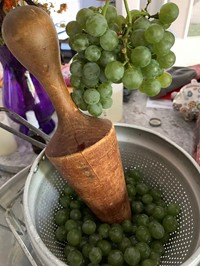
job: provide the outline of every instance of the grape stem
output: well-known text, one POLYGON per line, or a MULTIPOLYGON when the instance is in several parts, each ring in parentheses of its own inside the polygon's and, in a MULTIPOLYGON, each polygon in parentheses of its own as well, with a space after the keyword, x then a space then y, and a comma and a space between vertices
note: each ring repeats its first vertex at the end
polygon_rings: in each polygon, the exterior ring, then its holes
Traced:
POLYGON ((131 30, 132 20, 132 18, 131 13, 129 9, 128 2, 127 0, 123 0, 125 7, 128 19, 128 23, 125 34, 124 33, 123 43, 123 47, 122 52, 124 56, 125 61, 123 65, 127 65, 125 64, 129 63, 129 59, 127 55, 127 51, 128 47, 127 48, 128 42, 128 37, 131 30))
POLYGON ((147 11, 149 4, 153 1, 151 0, 147 0, 147 3, 144 9, 148 14, 148 11, 147 11))
POLYGON ((128 17, 128 21, 131 25, 132 22, 132 19, 130 9, 129 11, 128 1, 126 0, 124 0, 124 3, 126 11, 128 17))
POLYGON ((102 11, 102 15, 105 17, 108 6, 110 2, 110 0, 106 0, 105 5, 103 7, 102 11))

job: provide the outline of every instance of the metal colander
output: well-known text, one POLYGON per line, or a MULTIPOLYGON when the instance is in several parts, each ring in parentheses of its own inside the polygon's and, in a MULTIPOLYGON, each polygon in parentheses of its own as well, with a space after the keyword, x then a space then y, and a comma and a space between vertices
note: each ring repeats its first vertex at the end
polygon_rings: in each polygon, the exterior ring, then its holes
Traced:
MULTIPOLYGON (((119 124, 115 126, 123 164, 125 172, 128 169, 141 169, 144 175, 144 181, 148 184, 159 189, 162 193, 163 198, 167 203, 176 202, 180 205, 181 211, 178 230, 174 233, 165 247, 166 251, 161 261, 160 265, 164 266, 175 265, 200 265, 200 174, 199 167, 193 159, 181 148, 172 142, 150 130, 138 127, 123 124, 119 124)), ((44 150, 35 161, 25 184, 24 199, 24 213, 27 229, 35 252, 43 265, 49 266, 62 265, 66 265, 66 261, 63 252, 64 246, 57 242, 54 235, 56 227, 54 223, 54 214, 61 207, 58 202, 59 197, 65 182, 59 174, 44 155, 44 150)))

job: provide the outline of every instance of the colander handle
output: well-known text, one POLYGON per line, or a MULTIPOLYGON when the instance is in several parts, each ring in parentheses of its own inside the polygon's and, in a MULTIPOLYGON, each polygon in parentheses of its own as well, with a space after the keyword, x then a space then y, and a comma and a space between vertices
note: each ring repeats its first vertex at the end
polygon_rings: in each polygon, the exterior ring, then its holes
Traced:
POLYGON ((23 187, 10 203, 5 210, 0 204, 0 211, 3 211, 5 218, 5 220, 8 226, 4 226, 0 224, 0 227, 11 232, 22 249, 25 255, 29 261, 32 266, 39 266, 36 262, 25 243, 22 237, 27 233, 26 230, 24 222, 17 218, 13 212, 12 209, 12 207, 17 199, 23 194, 23 187))
POLYGON ((11 116, 13 116, 16 121, 30 129, 32 131, 43 139, 44 139, 46 143, 43 143, 28 136, 8 126, 1 122, 0 123, 0 127, 17 136, 29 142, 33 145, 39 148, 44 149, 49 141, 50 141, 50 137, 39 129, 30 124, 29 122, 22 117, 16 113, 4 107, 0 107, 0 112, 2 112, 2 111, 7 113, 11 116))

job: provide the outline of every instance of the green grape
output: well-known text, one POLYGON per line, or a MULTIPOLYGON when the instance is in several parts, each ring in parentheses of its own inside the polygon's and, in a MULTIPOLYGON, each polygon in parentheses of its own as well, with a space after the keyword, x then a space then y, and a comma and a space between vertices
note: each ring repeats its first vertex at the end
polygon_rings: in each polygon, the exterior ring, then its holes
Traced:
POLYGON ((82 228, 83 233, 87 234, 85 235, 90 235, 94 233, 96 230, 96 225, 94 221, 90 220, 87 220, 83 223, 82 228))
POLYGON ((166 215, 163 220, 163 222, 162 220, 163 226, 166 232, 171 233, 176 231, 178 227, 178 223, 175 217, 171 215, 166 215))
POLYGON ((64 185, 64 193, 67 197, 68 196, 72 198, 76 197, 76 194, 74 190, 71 186, 70 187, 68 183, 64 185))
POLYGON ((158 220, 162 220, 166 214, 165 209, 161 206, 156 206, 153 211, 152 215, 154 219, 158 220))
POLYGON ((99 80, 101 83, 108 82, 108 80, 105 75, 104 69, 101 68, 100 71, 99 80))
POLYGON ((150 63, 151 59, 151 53, 149 49, 147 47, 143 46, 138 46, 132 50, 131 53, 131 60, 133 65, 137 67, 144 67, 148 65, 150 63))
POLYGON ((64 254, 67 259, 68 254, 69 256, 70 251, 75 250, 76 250, 76 248, 69 245, 66 245, 64 249, 64 254))
POLYGON ((121 227, 119 227, 113 226, 109 231, 109 236, 110 240, 114 243, 120 243, 122 241, 123 237, 123 231, 121 227))
POLYGON ((103 82, 105 83, 101 83, 98 87, 97 89, 100 94, 101 99, 104 99, 112 96, 112 87, 110 82, 103 82))
POLYGON ((130 90, 137 89, 139 88, 143 80, 143 77, 141 72, 139 68, 133 67, 129 67, 131 68, 126 69, 123 76, 122 80, 124 87, 125 87, 130 90))
POLYGON ((148 244, 144 242, 138 242, 135 247, 139 250, 141 257, 142 260, 146 259, 150 256, 151 250, 148 244))
POLYGON ((116 21, 117 17, 117 12, 116 8, 112 5, 108 5, 106 12, 105 17, 108 23, 108 24, 113 23, 116 21))
POLYGON ((153 18, 155 19, 151 20, 151 23, 154 24, 158 24, 162 26, 165 30, 167 29, 172 25, 170 24, 172 23, 164 24, 158 19, 153 18))
POLYGON ((152 24, 145 30, 144 35, 144 36, 148 43, 153 44, 159 42, 163 38, 164 34, 164 29, 161 25, 157 24, 152 24))
POLYGON ((93 246, 93 245, 87 242, 87 243, 84 244, 82 248, 82 253, 84 257, 88 258, 89 257, 89 253, 91 250, 93 246))
POLYGON ((118 36, 116 32, 112 30, 108 29, 100 38, 100 44, 103 49, 107 51, 111 51, 115 49, 117 46, 119 42, 118 36))
POLYGON ((144 208, 144 206, 142 202, 140 201, 135 201, 137 200, 133 201, 131 206, 132 208, 133 213, 138 214, 143 212, 144 208))
POLYGON ((115 83, 119 82, 122 78, 124 74, 124 67, 122 63, 118 61, 115 61, 108 63, 106 67, 105 68, 105 75, 107 78, 109 80, 115 83))
POLYGON ((151 97, 155 96, 159 93, 161 89, 161 85, 159 81, 155 79, 146 79, 148 80, 143 80, 143 81, 139 89, 142 92, 146 94, 151 97))
POLYGON ((126 20, 122 15, 117 15, 115 22, 118 26, 119 28, 119 30, 121 30, 123 26, 124 24, 125 26, 126 20))
POLYGON ((62 210, 58 210, 55 216, 54 220, 56 224, 60 226, 65 224, 65 223, 69 217, 67 216, 69 216, 67 211, 64 209, 60 209, 62 210))
MULTIPOLYGON (((127 182, 127 190, 129 198, 133 198, 136 194, 136 190, 134 186, 132 184, 128 184, 127 182)), ((127 178, 126 181, 128 181, 127 178)))
POLYGON ((167 54, 170 50, 173 45, 174 45, 175 39, 174 35, 170 32, 169 31, 165 31, 163 37, 160 42, 154 44, 153 46, 153 50, 158 56, 161 55, 161 56, 167 54))
POLYGON ((140 29, 144 29, 145 30, 151 25, 150 21, 146 18, 142 16, 138 18, 134 21, 134 22, 132 26, 132 30, 140 29))
POLYGON ((102 253, 103 256, 107 256, 111 250, 112 247, 110 242, 106 240, 102 239, 104 240, 99 240, 96 245, 97 247, 101 249, 102 253))
POLYGON ((145 226, 140 225, 136 230, 136 233, 135 234, 138 241, 142 242, 147 243, 151 240, 151 236, 149 231, 147 227, 145 226))
MULTIPOLYGON (((76 53, 72 59, 72 61, 78 60, 83 62, 84 63, 85 62, 85 58, 84 51, 79 51, 81 52, 76 53)), ((71 47, 70 39, 71 40, 69 37, 69 43, 71 47)), ((88 35, 87 36, 88 38, 88 35)))
POLYGON ((77 107, 84 111, 87 111, 88 107, 88 106, 82 98, 82 101, 79 102, 77 106, 79 106, 77 107))
POLYGON ((165 251, 163 244, 159 241, 158 240, 154 240, 151 244, 151 250, 156 252, 160 254, 161 255, 163 255, 165 251))
POLYGON ((72 209, 70 212, 70 219, 72 219, 76 221, 80 220, 82 216, 81 211, 77 209, 72 209))
POLYGON ((170 86, 172 82, 172 77, 170 73, 166 72, 163 73, 159 76, 156 78, 160 83, 161 84, 161 88, 166 88, 170 86))
POLYGON ((160 254, 156 253, 158 252, 152 251, 151 251, 149 259, 150 259, 154 261, 154 265, 152 266, 156 266, 159 265, 161 255, 160 257, 160 254))
POLYGON ((70 37, 78 33, 81 33, 82 29, 81 30, 81 25, 76 21, 70 21, 66 26, 65 31, 66 29, 66 32, 68 35, 70 37))
POLYGON ((176 60, 176 57, 173 51, 169 51, 166 55, 160 56, 157 57, 157 60, 159 64, 162 68, 167 69, 173 66, 176 60))
POLYGON ((89 258, 91 262, 97 264, 101 262, 102 258, 102 252, 100 248, 98 247, 92 247, 89 253, 89 258))
POLYGON ((100 239, 101 241, 101 236, 100 236, 96 233, 95 233, 89 236, 89 243, 95 246, 96 246, 97 243, 100 239))
POLYGON ((66 195, 64 195, 60 197, 59 200, 60 204, 65 208, 68 208, 70 203, 72 199, 68 196, 66 195))
POLYGON ((149 187, 144 183, 138 183, 136 186, 136 190, 139 195, 143 195, 147 193, 148 193, 149 189, 149 187))
POLYGON ((95 89, 88 89, 84 92, 83 97, 83 98, 86 103, 91 105, 96 104, 98 103, 100 99, 100 95, 98 91, 95 89))
POLYGON ((113 102, 112 98, 110 97, 108 98, 104 98, 100 99, 100 101, 102 105, 103 109, 108 109, 112 106, 113 102))
POLYGON ((150 191, 151 196, 152 196, 154 201, 159 201, 161 198, 161 193, 158 189, 154 188, 151 188, 150 191))
POLYGON ((138 242, 137 237, 136 239, 135 233, 137 229, 137 226, 135 225, 133 225, 133 232, 134 234, 130 236, 129 235, 129 239, 131 242, 131 246, 135 246, 138 242))
POLYGON ((148 204, 152 202, 153 201, 153 197, 149 194, 144 194, 142 197, 142 202, 146 204, 148 204))
POLYGON ((99 79, 97 78, 93 78, 92 80, 92 77, 89 79, 83 76, 82 78, 82 82, 85 86, 87 88, 92 88, 98 85, 99 81, 99 79))
POLYGON ((97 230, 98 230, 99 235, 103 238, 108 238, 110 227, 110 225, 105 223, 101 223, 103 224, 100 224, 97 230))
POLYGON ((78 52, 84 51, 87 47, 88 45, 89 47, 89 41, 86 34, 78 33, 74 35, 75 36, 70 37, 70 44, 73 50, 77 51, 78 52))
POLYGON ((116 33, 117 33, 121 30, 119 30, 119 25, 118 27, 117 23, 111 23, 113 24, 108 24, 108 28, 116 33))
POLYGON ((81 205, 80 201, 78 200, 72 200, 70 203, 70 208, 73 209, 80 209, 81 205))
MULTIPOLYGON (((141 11, 136 9, 132 9, 134 10, 130 10, 130 14, 132 19, 132 23, 133 22, 139 17, 143 15, 141 11)), ((128 20, 128 15, 126 19, 128 20)))
POLYGON ((136 219, 137 224, 143 226, 147 226, 149 222, 149 216, 148 215, 143 213, 144 214, 139 214, 136 219))
POLYGON ((106 31, 108 26, 106 18, 102 15, 98 13, 92 16, 88 17, 87 21, 86 22, 86 31, 91 35, 95 37, 102 36, 106 31))
POLYGON ((148 43, 147 42, 144 36, 144 34, 145 30, 143 29, 138 29, 134 30, 131 34, 130 39, 131 43, 134 47, 141 46, 147 46, 148 43))
POLYGON ((120 241, 122 242, 118 244, 118 246, 119 250, 120 250, 124 253, 126 249, 126 248, 131 247, 131 242, 129 238, 127 237, 123 237, 122 241, 120 241))
POLYGON ((90 46, 92 44, 99 46, 99 37, 95 37, 90 35, 91 34, 87 34, 87 37, 89 41, 90 46))
POLYGON ((101 56, 99 60, 99 64, 104 67, 109 63, 113 61, 116 61, 117 58, 116 53, 115 53, 112 51, 107 51, 103 50, 101 53, 101 56))
POLYGON ((153 238, 157 240, 163 238, 164 234, 165 234, 165 230, 161 223, 160 223, 156 221, 151 221, 148 226, 149 230, 150 233, 153 238))
POLYGON ((96 103, 98 104, 88 105, 88 111, 92 116, 97 117, 101 115, 103 110, 102 105, 101 103, 96 103))
POLYGON ((132 220, 124 220, 121 224, 123 231, 123 232, 127 233, 131 233, 132 231, 132 225, 133 225, 131 221, 132 220))
POLYGON ((82 255, 80 251, 76 250, 71 250, 68 255, 67 257, 67 261, 68 265, 73 266, 79 266, 83 265, 84 260, 82 255))
POLYGON ((162 73, 160 73, 161 71, 159 63, 154 59, 152 59, 150 63, 148 65, 141 69, 142 73, 143 74, 145 78, 150 79, 148 78, 153 78, 158 76, 162 73))
POLYGON ((90 6, 89 9, 90 9, 95 12, 99 12, 99 8, 101 11, 101 7, 90 6))
POLYGON ((167 212, 169 215, 176 216, 180 213, 180 206, 176 203, 170 203, 167 207, 167 212))
POLYGON ((70 73, 75 76, 80 77, 82 76, 83 64, 80 60, 73 60, 71 64, 70 65, 70 73))
POLYGON ((56 239, 61 242, 66 241, 67 237, 67 232, 64 225, 60 226, 56 229, 55 234, 56 239))
POLYGON ((79 24, 80 26, 81 24, 82 28, 85 28, 85 25, 88 18, 94 14, 94 13, 91 9, 87 8, 83 8, 79 10, 76 16, 76 20, 79 24))
POLYGON ((108 261, 109 265, 122 266, 124 261, 123 254, 120 250, 114 249, 113 250, 112 249, 108 255, 108 261))
POLYGON ((93 62, 90 62, 86 63, 83 67, 83 75, 84 79, 93 80, 97 79, 99 76, 100 72, 100 68, 97 63, 93 62))
POLYGON ((146 259, 142 261, 141 266, 157 266, 157 264, 154 260, 150 259, 146 259))
POLYGON ((80 78, 78 76, 72 75, 70 77, 70 83, 72 87, 78 88, 80 86, 81 82, 80 78))
POLYGON ((174 22, 177 18, 179 14, 179 10, 178 6, 174 3, 170 2, 171 3, 167 3, 162 6, 159 12, 159 19, 162 23, 166 24, 174 22))
POLYGON ((101 50, 98 46, 94 45, 91 45, 87 47, 85 51, 85 57, 88 61, 92 61, 94 62, 98 61, 101 55, 101 50))
POLYGON ((165 233, 163 237, 163 239, 162 237, 159 241, 163 244, 165 244, 169 241, 170 237, 170 233, 169 233, 165 231, 165 233))
POLYGON ((78 225, 77 221, 70 219, 68 219, 65 224, 65 228, 67 232, 68 232, 73 229, 78 229, 78 225))
POLYGON ((138 263, 140 262, 141 257, 140 253, 138 249, 134 247, 129 247, 125 250, 124 254, 124 258, 125 262, 129 265, 135 266, 139 264, 138 263))
POLYGON ((169 43, 171 46, 172 47, 174 45, 175 41, 175 36, 169 31, 165 31, 164 34, 163 39, 164 41, 169 43))

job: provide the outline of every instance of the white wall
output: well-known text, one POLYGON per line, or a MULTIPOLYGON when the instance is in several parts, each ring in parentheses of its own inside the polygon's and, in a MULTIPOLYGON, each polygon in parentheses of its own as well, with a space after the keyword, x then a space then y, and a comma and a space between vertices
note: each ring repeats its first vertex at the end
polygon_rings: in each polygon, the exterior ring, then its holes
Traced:
POLYGON ((176 60, 175 65, 178 66, 189 66, 193 65, 200 64, 200 37, 188 37, 188 38, 181 39, 183 38, 176 38, 175 44, 174 45, 172 49, 175 52, 176 56, 176 60))

